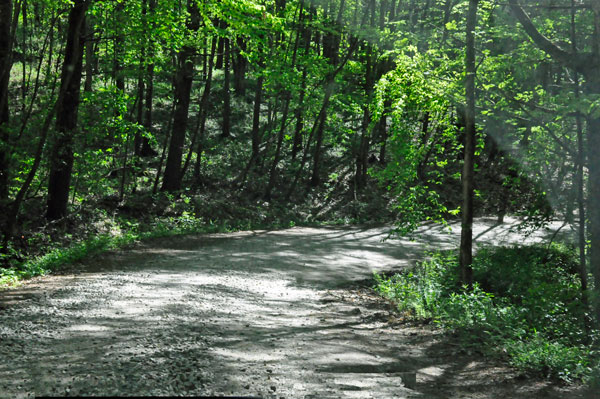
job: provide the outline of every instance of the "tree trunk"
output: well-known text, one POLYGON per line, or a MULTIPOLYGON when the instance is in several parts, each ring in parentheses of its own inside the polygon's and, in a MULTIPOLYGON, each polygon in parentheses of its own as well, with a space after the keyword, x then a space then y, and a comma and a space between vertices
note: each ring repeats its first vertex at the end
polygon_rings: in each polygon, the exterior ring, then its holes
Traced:
POLYGON ((333 93, 334 84, 335 84, 333 79, 326 83, 326 90, 321 111, 319 115, 318 122, 316 133, 316 140, 313 158, 313 169, 310 183, 311 187, 317 187, 320 183, 320 169, 322 145, 325 125, 327 118, 327 110, 330 99, 333 93))
MULTIPOLYGON (((154 63, 153 40, 152 35, 149 35, 149 43, 147 53, 147 58, 145 90, 144 118, 143 125, 147 133, 151 134, 153 129, 153 115, 154 79, 154 63)), ((140 156, 147 157, 156 156, 157 152, 150 146, 150 140, 146 137, 142 137, 141 142, 140 156)), ((148 15, 152 18, 155 12, 157 0, 149 0, 148 5, 148 15)), ((152 23, 151 29, 155 26, 152 23)))
MULTIPOLYGON (((366 60, 365 67, 364 94, 365 102, 363 106, 363 117, 361 125, 361 129, 360 142, 355 155, 355 163, 356 163, 354 188, 355 192, 363 190, 366 185, 369 146, 370 142, 370 136, 369 127, 371 119, 371 115, 369 107, 373 93, 377 73, 383 73, 383 66, 377 69, 375 64, 376 56, 375 51, 371 43, 365 42, 365 56, 366 60)), ((374 0, 369 1, 369 9, 364 12, 370 14, 370 24, 372 28, 375 28, 376 19, 375 14, 376 9, 374 0)), ((383 25, 383 14, 379 22, 383 25)))
MULTIPOLYGON (((595 309, 596 326, 600 328, 600 209, 600 150, 600 117, 590 115, 588 119, 587 141, 588 155, 589 182, 588 203, 590 226, 590 265, 595 283, 595 294, 596 298, 595 309)), ((600 4, 594 3, 595 24, 594 35, 593 58, 597 62, 594 64, 587 64, 587 68, 584 72, 587 82, 587 91, 596 95, 600 94, 600 77, 598 73, 600 69, 598 62, 600 58, 600 4)))
POLYGON ((280 129, 278 133, 278 139, 276 147, 276 151, 273 162, 270 169, 269 180, 267 188, 265 192, 265 200, 270 202, 271 198, 271 194, 276 182, 277 174, 277 167, 280 160, 282 146, 285 130, 288 114, 291 94, 286 92, 286 96, 284 108, 281 121, 280 129))
POLYGON ((448 34, 448 30, 446 26, 450 19, 452 9, 454 5, 455 0, 446 0, 444 6, 444 13, 442 29, 443 29, 442 42, 442 44, 445 44, 447 40, 448 34))
POLYGON ((299 152, 302 146, 302 135, 304 127, 303 110, 304 105, 303 104, 305 96, 306 89, 307 71, 307 67, 304 67, 302 73, 299 96, 298 101, 298 105, 295 111, 295 116, 296 122, 293 139, 293 143, 291 156, 292 160, 295 160, 298 152, 299 152))
POLYGON ((461 211, 462 220, 461 227, 461 238, 459 264, 460 268, 460 278, 462 283, 470 287, 472 283, 472 245, 473 235, 472 230, 474 210, 473 205, 474 167, 474 157, 476 137, 475 116, 475 77, 476 73, 475 56, 475 43, 474 32, 476 25, 478 0, 470 0, 467 17, 466 34, 466 52, 465 65, 466 75, 465 86, 466 98, 465 121, 464 160, 462 174, 462 191, 463 203, 461 211))
POLYGON ((84 92, 91 92, 93 87, 94 60, 94 50, 93 33, 94 35, 93 27, 90 21, 90 18, 88 18, 85 25, 86 29, 85 42, 85 73, 84 92))
MULTIPOLYGON (((370 100, 373 93, 375 77, 374 58, 374 51, 371 45, 366 42, 366 57, 365 76, 364 91, 365 103, 363 106, 363 117, 361 127, 360 143, 355 156, 356 169, 355 170, 355 190, 360 191, 365 187, 366 183, 367 164, 369 147, 369 127, 371 115, 369 108, 370 100)), ((374 4, 371 2, 371 9, 372 23, 374 23, 374 4)))
POLYGON ((197 118, 197 122, 193 134, 188 153, 182 169, 182 178, 188 169, 194 147, 197 140, 198 142, 196 150, 197 157, 193 177, 194 181, 198 182, 199 178, 201 158, 204 146, 204 137, 207 114, 208 100, 211 91, 214 62, 214 57, 216 49, 216 41, 213 39, 210 52, 210 59, 207 66, 206 79, 203 92, 199 102, 199 110, 197 118))
POLYGON ((238 37, 236 41, 235 56, 232 60, 233 64, 234 80, 234 90, 237 95, 242 96, 245 94, 246 80, 245 76, 247 67, 247 61, 242 52, 246 50, 246 43, 242 37, 238 37))
MULTIPOLYGON (((293 139, 292 151, 291 156, 292 160, 296 160, 297 153, 301 150, 302 144, 302 135, 304 127, 304 118, 303 114, 304 102, 306 91, 308 72, 308 66, 304 65, 302 69, 302 73, 299 92, 298 105, 295 110, 295 116, 296 122, 293 139)), ((301 3, 301 18, 299 22, 299 29, 301 29, 301 39, 303 46, 303 52, 304 56, 308 56, 310 49, 310 44, 311 33, 306 24, 303 23, 304 19, 304 1, 302 0, 301 3)), ((308 17, 310 23, 312 14, 309 8, 308 17)))
MULTIPOLYGON (((309 145, 316 127, 317 135, 313 160, 313 170, 310 184, 313 188, 320 184, 320 164, 321 150, 323 139, 324 128, 327 117, 327 110, 331 97, 334 93, 335 81, 336 77, 353 53, 358 43, 358 38, 355 37, 351 42, 347 53, 345 57, 335 70, 324 79, 325 89, 325 93, 322 106, 311 132, 307 146, 309 145)), ((306 150, 293 183, 287 193, 286 197, 289 198, 297 183, 300 174, 303 168, 306 156, 306 150)))
MULTIPOLYGON (((145 84, 144 79, 145 69, 143 66, 144 53, 144 49, 142 49, 141 54, 142 54, 140 62, 137 87, 137 100, 136 121, 139 126, 143 126, 144 122, 144 111, 145 107, 144 104, 145 84)), ((136 131, 134 142, 134 153, 137 158, 141 155, 141 150, 142 136, 140 131, 136 131)))
MULTIPOLYGON (((144 120, 144 103, 145 81, 146 46, 148 35, 148 30, 146 29, 147 23, 147 0, 142 0, 142 8, 141 12, 142 16, 142 22, 144 26, 142 36, 138 69, 137 100, 137 110, 136 121, 138 125, 143 126, 144 120)), ((134 153, 137 161, 141 154, 141 143, 142 137, 141 132, 137 129, 134 139, 134 153)), ((134 189, 135 191, 135 184, 134 189)))
MULTIPOLYGON (((596 114, 588 115, 587 124, 587 146, 589 178, 588 205, 590 244, 590 266, 595 282, 595 301, 594 305, 596 323, 596 327, 600 329, 600 150, 600 117, 596 114)), ((585 89, 589 94, 596 95, 600 95, 600 4, 594 1, 592 8, 594 15, 594 30, 592 51, 592 58, 596 63, 585 63, 586 68, 582 71, 586 79, 585 89)))
MULTIPOLYGON (((185 45, 181 50, 178 56, 178 67, 177 74, 175 78, 175 109, 170 143, 161 191, 176 191, 180 189, 182 180, 181 167, 183 148, 188 122, 188 118, 191 90, 193 81, 195 48, 189 45, 185 45)), ((190 13, 190 18, 187 24, 187 28, 193 32, 197 31, 199 27, 199 14, 195 1, 189 0, 188 5, 190 13)))
MULTIPOLYGON (((263 84, 264 78, 261 71, 259 71, 259 75, 257 81, 255 89, 254 103, 253 114, 253 120, 251 136, 252 144, 252 153, 251 158, 253 161, 257 161, 259 157, 260 135, 260 114, 261 110, 262 98, 263 84)), ((260 69, 265 65, 260 59, 258 63, 258 68, 260 69)))
MULTIPOLYGON (((138 69, 137 100, 137 110, 136 121, 139 126, 143 126, 144 120, 144 110, 145 76, 146 51, 147 29, 144 28, 143 32, 138 69)), ((137 173, 142 166, 140 161, 142 142, 142 135, 140 129, 136 129, 133 143, 134 163, 134 167, 132 171, 132 182, 133 184, 132 193, 137 192, 137 173)), ((120 199, 123 199, 127 169, 126 163, 124 161, 122 172, 122 182, 120 199)), ((146 18, 147 12, 147 0, 142 0, 142 17, 144 26, 147 26, 147 22, 146 18)), ((128 142, 127 140, 125 156, 125 160, 127 158, 128 142)))
POLYGON ((358 147, 355 159, 355 190, 360 191, 364 189, 366 185, 366 180, 369 145, 369 132, 370 112, 367 106, 363 106, 363 117, 361 125, 361 131, 359 147, 358 147))
POLYGON ((115 11, 115 22, 117 31, 114 42, 114 77, 116 88, 122 95, 125 90, 125 82, 123 68, 123 38, 121 29, 124 23, 124 12, 125 2, 118 2, 115 11))
MULTIPOLYGON (((277 178, 277 168, 280 160, 282 147, 291 99, 291 92, 287 90, 284 93, 284 101, 285 103, 281 121, 275 155, 270 171, 270 175, 268 185, 265 194, 265 199, 270 202, 271 198, 271 194, 277 178)), ((296 62, 299 44, 302 34, 303 36, 302 28, 299 28, 296 33, 296 37, 294 43, 293 52, 290 69, 295 70, 296 68, 296 62)), ((304 2, 300 2, 299 9, 299 25, 302 26, 304 2)))
POLYGON ((72 170, 74 160, 73 149, 73 141, 77 123, 83 55, 83 43, 82 36, 86 11, 89 3, 84 0, 75 0, 69 15, 67 38, 64 60, 61 75, 61 86, 57 108, 56 127, 57 131, 51 155, 47 204, 47 219, 56 220, 66 216, 72 170))
MULTIPOLYGON (((219 37, 218 41, 217 50, 217 58, 215 66, 216 69, 223 69, 224 63, 225 42, 225 38, 223 37, 219 37)), ((227 26, 226 22, 221 21, 216 25, 218 25, 220 29, 224 30, 227 26)))
POLYGON ((231 63, 230 46, 231 48, 229 39, 225 39, 224 48, 224 85, 223 89, 224 93, 223 116, 222 132, 221 136, 224 138, 230 137, 231 131, 231 109, 230 86, 230 65, 231 63))
MULTIPOLYGON (((21 25, 20 29, 21 35, 21 41, 20 45, 21 49, 21 59, 22 63, 21 68, 22 73, 21 92, 21 97, 22 97, 20 114, 25 116, 26 104, 26 99, 29 88, 27 73, 27 69, 28 48, 28 44, 27 35, 29 30, 28 25, 27 3, 26 0, 21 0, 21 25)), ((16 35, 15 38, 16 41, 16 35)))
POLYGON ((213 36, 211 47, 211 51, 208 66, 207 78, 206 79, 204 91, 202 97, 200 108, 199 133, 198 143, 196 151, 196 159, 193 176, 195 181, 198 182, 200 178, 200 171, 202 155, 204 147, 205 128, 208 110, 207 111, 209 97, 211 92, 213 72, 217 38, 213 36))
MULTIPOLYGON (((588 277, 586 257, 586 223, 585 200, 585 184, 584 171, 585 159, 582 116, 579 113, 576 117, 577 147, 577 159, 575 175, 575 182, 579 220, 577 228, 578 236, 579 258, 579 273, 581 282, 582 296, 582 301, 586 309, 589 309, 588 292, 588 277)), ((577 40, 575 26, 575 19, 576 13, 575 4, 575 0, 571 0, 571 42, 573 54, 577 54, 577 40)), ((580 81, 579 72, 575 70, 574 75, 575 97, 580 99, 580 81)))
POLYGON ((386 149, 388 136, 387 119, 387 110, 389 107, 389 103, 387 100, 384 106, 384 111, 382 116, 378 124, 378 130, 379 130, 378 134, 380 146, 379 157, 379 162, 382 166, 386 164, 386 149))
POLYGON ((171 108, 169 114, 167 126, 165 130, 165 135, 159 158, 159 162, 153 185, 152 191, 153 195, 157 193, 161 174, 166 155, 167 155, 167 149, 170 139, 175 110, 175 103, 172 103, 171 108))
MULTIPOLYGON (((316 133, 316 140, 313 158, 313 169, 310 184, 313 187, 317 187, 320 183, 320 165, 322 153, 322 145, 324 137, 324 131, 327 118, 327 107, 335 85, 335 77, 339 71, 339 67, 325 82, 326 87, 325 92, 324 104, 316 133)), ((333 66, 337 67, 339 63, 339 41, 340 43, 339 33, 335 32, 336 28, 335 25, 323 38, 323 55, 328 58, 333 66)), ((342 0, 340 6, 337 19, 338 23, 341 22, 341 18, 346 1, 342 0)), ((341 28, 338 25, 337 29, 341 28)))
POLYGON ((10 75, 10 71, 12 67, 12 38, 11 31, 12 9, 12 0, 0 0, 0 205, 4 205, 8 199, 9 169, 9 147, 8 143, 9 139, 8 129, 9 115, 9 102, 8 95, 10 75))

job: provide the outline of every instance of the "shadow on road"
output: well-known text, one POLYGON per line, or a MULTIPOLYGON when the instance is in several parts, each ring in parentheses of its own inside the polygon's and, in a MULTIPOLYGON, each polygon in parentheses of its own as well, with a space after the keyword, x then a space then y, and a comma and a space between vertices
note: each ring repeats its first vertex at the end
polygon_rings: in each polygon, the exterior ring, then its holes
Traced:
MULTIPOLYGON (((365 299, 360 289, 348 290, 369 279, 374 271, 400 270, 423 258, 426 251, 456 247, 459 236, 455 225, 450 233, 432 224, 424 226, 415 239, 387 240, 389 228, 309 228, 179 237, 148 241, 132 250, 107 254, 70 268, 72 274, 41 279, 21 288, 0 293, 0 383, 0 397, 25 397, 29 395, 211 395, 255 395, 267 398, 349 397, 408 398, 498 398, 521 397, 544 398, 583 398, 582 394, 563 392, 547 383, 521 379, 507 368, 461 350, 453 339, 429 328, 394 324, 382 299, 365 299)), ((492 220, 479 223, 475 230, 479 244, 524 241, 510 230, 511 224, 497 225, 492 220)), ((540 239, 545 233, 527 239, 540 239)))

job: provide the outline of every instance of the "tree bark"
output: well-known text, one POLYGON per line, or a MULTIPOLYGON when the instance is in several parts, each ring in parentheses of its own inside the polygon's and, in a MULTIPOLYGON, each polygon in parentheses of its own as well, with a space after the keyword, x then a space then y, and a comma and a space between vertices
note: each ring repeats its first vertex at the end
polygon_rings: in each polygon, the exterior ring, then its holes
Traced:
MULTIPOLYGON (((189 106, 194 70, 194 57, 196 50, 193 46, 186 44, 182 48, 178 56, 178 68, 175 79, 175 109, 170 143, 161 191, 176 191, 181 189, 182 176, 181 172, 183 149, 188 122, 189 106)), ((190 31, 197 31, 199 28, 199 15, 195 0, 188 0, 188 6, 190 13, 190 19, 188 20, 187 27, 190 31)))
POLYGON ((216 43, 213 39, 210 52, 210 59, 207 66, 206 79, 203 92, 199 102, 199 109, 196 126, 195 126, 187 156, 182 169, 182 178, 188 169, 194 147, 198 141, 196 152, 197 155, 193 178, 197 182, 199 179, 199 172, 202 154, 204 146, 204 138, 205 126, 207 115, 208 99, 211 91, 214 62, 214 57, 216 49, 216 43))
MULTIPOLYGON (((149 35, 149 42, 147 52, 147 58, 145 90, 144 118, 143 125, 147 133, 151 134, 153 130, 153 117, 154 79, 154 49, 153 51, 154 42, 153 35, 149 35)), ((157 155, 157 152, 150 146, 150 140, 146 137, 142 137, 141 142, 140 156, 145 157, 152 157, 157 155)), ((154 16, 157 0, 149 0, 148 5, 148 13, 151 18, 154 16)), ((152 22, 151 29, 156 25, 152 22)))
POLYGON ((242 96, 245 94, 246 82, 246 78, 245 78, 247 66, 247 61, 245 57, 242 52, 246 50, 246 43, 242 37, 238 37, 236 40, 235 56, 232 60, 233 64, 234 80, 234 90, 237 95, 242 96))
MULTIPOLYGON (((138 125, 143 126, 144 120, 144 112, 145 74, 146 70, 145 66, 146 62, 146 46, 148 35, 148 30, 146 29, 147 23, 147 0, 142 0, 142 8, 141 12, 142 16, 143 29, 142 36, 138 69, 137 100, 137 110, 136 121, 138 125)), ((134 143, 134 153, 137 161, 141 154, 141 144, 142 136, 139 130, 135 132, 134 143)))
MULTIPOLYGON (((304 127, 304 118, 303 114, 304 102, 306 91, 308 72, 308 66, 304 65, 302 69, 298 102, 298 105, 295 110, 295 116, 296 122, 293 139, 292 151, 291 156, 292 160, 295 160, 298 153, 301 149, 302 145, 302 135, 304 127)), ((310 44, 311 33, 306 24, 303 23, 304 19, 304 1, 302 0, 301 3, 301 18, 299 21, 299 28, 301 31, 301 39, 303 46, 303 52, 304 56, 308 56, 310 49, 310 44)), ((312 14, 309 8, 308 17, 310 22, 312 14)))
MULTIPOLYGON (((217 58, 215 66, 216 69, 223 69, 224 64, 225 42, 225 38, 223 37, 219 37, 218 41, 217 50, 217 58)), ((220 21, 216 24, 221 30, 225 30, 227 28, 227 24, 223 21, 220 21)))
POLYGON ((0 0, 0 205, 5 204, 8 199, 9 169, 9 143, 8 123, 9 121, 9 106, 8 91, 9 87, 10 73, 12 66, 12 36, 11 32, 12 10, 12 0, 0 0))
POLYGON ((561 48, 539 32, 529 17, 521 7, 518 0, 509 0, 509 3, 513 12, 521 24, 524 30, 537 46, 551 56, 557 61, 564 65, 576 70, 582 71, 588 69, 590 65, 598 63, 597 62, 592 54, 586 53, 582 53, 575 57, 569 52, 561 48))
MULTIPOLYGON (((590 264, 594 278, 596 295, 600 295, 600 154, 597 150, 600 146, 600 118, 589 117, 588 122, 588 140, 587 147, 594 150, 589 151, 588 159, 589 175, 588 211, 590 223, 590 264)), ((596 302, 596 309, 595 313, 597 323, 600 324, 600 304, 596 302)), ((598 82, 595 93, 600 93, 600 82, 598 82)))
POLYGON ((310 187, 317 187, 320 183, 321 152, 325 125, 327 118, 327 110, 329 102, 334 90, 335 81, 332 79, 326 83, 326 89, 322 107, 318 118, 315 122, 317 127, 316 134, 316 140, 313 158, 313 168, 310 183, 310 187))
MULTIPOLYGON (((260 135, 260 116, 262 100, 263 83, 264 79, 262 71, 258 71, 259 75, 257 79, 255 90, 254 102, 253 115, 253 120, 251 136, 252 144, 252 153, 251 158, 253 161, 257 161, 259 157, 260 135)), ((259 70, 264 66, 262 60, 259 60, 258 65, 259 70)))
POLYGON ((446 0, 444 6, 443 26, 442 27, 443 31, 442 40, 442 44, 445 44, 447 40, 448 34, 448 30, 446 26, 450 19, 452 9, 454 5, 455 0, 446 0))
POLYGON ((213 36, 207 74, 204 91, 202 95, 200 108, 199 133, 198 143, 196 151, 196 159, 193 176, 195 181, 198 182, 200 178, 200 171, 203 149, 204 151, 204 146, 205 128, 208 110, 207 111, 209 97, 211 92, 213 72, 217 38, 213 36))
POLYGON ((467 17, 466 32, 466 49, 465 68, 466 72, 465 87, 466 98, 465 121, 464 160, 462 174, 462 191, 463 203, 461 211, 462 220, 461 227, 461 238, 459 264, 461 282, 466 285, 471 286, 473 277, 472 264, 472 246, 473 234, 472 230, 474 210, 473 205, 474 167, 474 157, 476 136, 475 117, 475 78, 476 74, 475 55, 475 41, 474 32, 476 25, 478 0, 470 0, 467 17))
MULTIPOLYGON (((593 115, 589 115, 587 125, 587 140, 588 156, 589 182, 588 203, 590 226, 590 266, 594 277, 596 298, 595 309, 596 325, 600 328, 600 208, 600 150, 600 117, 593 115)), ((586 79, 586 88, 588 92, 596 95, 600 94, 600 17, 600 5, 596 1, 593 6, 595 25, 593 42, 596 44, 593 47, 592 59, 596 62, 592 64, 587 64, 587 68, 583 72, 586 79)))
POLYGON ((93 86, 94 60, 94 50, 93 33, 94 35, 93 27, 90 22, 90 18, 88 18, 85 25, 86 30, 85 39, 85 73, 84 92, 91 92, 93 86))
POLYGON ((294 132, 292 150, 291 156, 292 160, 295 160, 298 152, 299 152, 302 146, 302 135, 304 127, 303 107, 305 106, 303 104, 304 100, 306 91, 307 67, 304 67, 302 73, 300 85, 300 89, 298 101, 298 106, 296 107, 295 114, 296 123, 294 132))
POLYGON ((290 197, 296 186, 300 175, 303 169, 306 158, 309 145, 316 130, 317 133, 317 140, 315 146, 313 162, 313 170, 310 183, 312 187, 318 186, 320 182, 320 160, 323 137, 324 126, 327 118, 327 110, 332 94, 333 96, 335 85, 335 79, 337 75, 354 52, 358 42, 358 38, 354 37, 352 41, 345 57, 335 70, 325 77, 324 81, 325 89, 325 93, 322 106, 313 126, 301 161, 293 182, 290 187, 286 195, 286 199, 290 197))
POLYGON ((231 133, 231 107, 230 84, 230 66, 231 64, 230 43, 229 39, 225 39, 224 48, 224 84, 223 89, 224 93, 223 116, 222 132, 221 135, 224 139, 230 137, 231 133))
MULTIPOLYGON (((341 28, 341 21, 345 4, 344 0, 340 1, 340 8, 336 19, 337 27, 334 26, 323 38, 323 55, 330 59, 330 63, 337 69, 326 80, 325 96, 316 134, 316 140, 313 158, 313 168, 312 175, 309 186, 316 187, 320 184, 320 165, 322 153, 322 145, 324 137, 324 131, 327 118, 327 107, 330 99, 334 91, 335 82, 335 78, 340 69, 339 66, 339 53, 340 33, 334 31, 341 28)), ((352 45, 348 54, 353 52, 352 45)), ((343 65, 347 61, 347 57, 342 64, 343 65)))
MULTIPOLYGON (((277 179, 277 169, 281 156, 282 147, 289 110, 291 99, 291 92, 287 89, 284 93, 284 101, 285 103, 280 126, 274 159, 271 166, 269 180, 265 194, 265 199, 270 202, 271 199, 271 195, 277 179)), ((300 41, 303 34, 302 28, 299 28, 296 33, 296 37, 294 43, 293 52, 290 69, 295 70, 298 51, 300 41)), ((300 1, 299 10, 299 26, 302 26, 304 3, 300 1)))
MULTIPOLYGON (((355 157, 355 191, 360 191, 365 187, 366 183, 367 166, 369 147, 369 127, 371 116, 369 108, 370 100, 373 93, 375 79, 374 56, 374 50, 370 44, 366 42, 366 61, 365 72, 364 95, 366 100, 363 106, 363 116, 361 126, 360 142, 355 157)), ((372 3, 373 8, 371 8, 372 20, 374 20, 374 7, 372 3)))
POLYGON ((355 159, 355 190, 360 191, 364 189, 366 185, 367 168, 369 147, 369 134, 370 112, 367 106, 363 106, 363 116, 361 124, 361 131, 359 144, 355 159))
POLYGON ((280 160, 282 146, 285 130, 289 109, 291 93, 286 93, 285 103, 280 126, 274 159, 270 169, 269 180, 265 194, 265 200, 270 202, 273 188, 274 188, 277 176, 277 167, 280 160))
POLYGON ((82 69, 83 51, 84 47, 82 35, 84 27, 85 16, 89 3, 84 0, 75 0, 69 14, 67 37, 64 60, 61 75, 61 87, 57 106, 56 129, 57 130, 51 155, 47 205, 47 219, 56 220, 66 216, 72 170, 74 160, 73 149, 73 142, 77 124, 82 69))
POLYGON ((378 134, 380 146, 379 157, 379 162, 382 166, 386 164, 386 150, 388 135, 388 129, 387 125, 388 115, 389 109, 391 105, 390 100, 385 100, 383 114, 378 124, 378 128, 379 132, 378 134))
POLYGON ((116 87, 122 95, 125 90, 125 82, 123 68, 123 38, 121 29, 124 23, 123 18, 125 3, 120 1, 116 6, 115 11, 115 23, 117 32, 114 41, 114 78, 116 87))
MULTIPOLYGON (((579 254, 579 273, 581 282, 582 296, 582 301, 586 309, 589 308, 588 293, 588 277, 586 257, 586 223, 585 200, 585 184, 584 171, 585 159, 583 129, 583 123, 581 115, 577 114, 575 118, 576 122, 577 142, 577 160, 576 164, 575 181, 579 221, 577 226, 579 254)), ((577 40, 575 27, 575 18, 576 14, 575 1, 571 0, 571 43, 573 53, 577 54, 577 40)), ((574 75, 575 97, 580 99, 580 80, 579 73, 575 70, 574 75)))

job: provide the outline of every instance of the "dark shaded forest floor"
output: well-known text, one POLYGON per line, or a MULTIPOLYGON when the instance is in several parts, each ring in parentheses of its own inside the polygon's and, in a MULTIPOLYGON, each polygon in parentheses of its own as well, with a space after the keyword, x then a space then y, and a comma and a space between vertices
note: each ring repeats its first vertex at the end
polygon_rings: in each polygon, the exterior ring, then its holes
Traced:
MULTIPOLYGON (((132 250, 112 253, 72 266, 60 275, 34 279, 17 289, 0 291, 0 396, 9 398, 42 395, 249 395, 270 398, 594 398, 577 386, 566 387, 520 375, 508 367, 460 347, 460 343, 431 326, 414 325, 398 318, 392 308, 369 289, 371 272, 403 268, 422 258, 425 251, 453 247, 458 243, 458 227, 450 234, 431 224, 420 229, 416 240, 384 240, 388 228, 333 227, 329 228, 301 228, 165 238, 147 241, 132 250)), ((499 225, 480 219, 474 232, 478 243, 524 242, 521 236, 509 230, 510 223, 499 225)), ((527 239, 532 241, 553 233, 549 231, 527 239)))

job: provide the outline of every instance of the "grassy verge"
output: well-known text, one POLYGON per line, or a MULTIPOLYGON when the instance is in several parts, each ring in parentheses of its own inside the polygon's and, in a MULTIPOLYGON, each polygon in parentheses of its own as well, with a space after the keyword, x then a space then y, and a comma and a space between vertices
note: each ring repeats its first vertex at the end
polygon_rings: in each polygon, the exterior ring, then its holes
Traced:
POLYGON ((582 305, 581 287, 577 274, 577 258, 575 252, 564 246, 554 245, 549 248, 542 246, 512 247, 494 247, 480 250, 473 261, 475 285, 471 291, 457 284, 458 266, 456 252, 437 253, 414 269, 391 277, 375 275, 376 289, 380 294, 396 303, 399 311, 412 318, 433 320, 443 328, 456 333, 465 346, 483 353, 505 359, 519 370, 565 381, 590 379, 598 365, 599 357, 592 349, 600 337, 597 331, 588 331, 585 320, 590 316, 582 305))
POLYGON ((225 221, 217 223, 192 216, 186 212, 179 216, 175 217, 158 218, 151 223, 141 224, 136 221, 123 220, 113 223, 113 228, 108 232, 88 237, 66 247, 60 247, 47 251, 41 255, 33 257, 7 268, 0 268, 0 289, 18 285, 20 281, 37 276, 45 275, 73 263, 109 250, 124 248, 146 239, 191 234, 229 232, 251 229, 260 229, 290 227, 303 222, 286 221, 284 225, 281 221, 264 222, 247 220, 237 221, 225 221))

